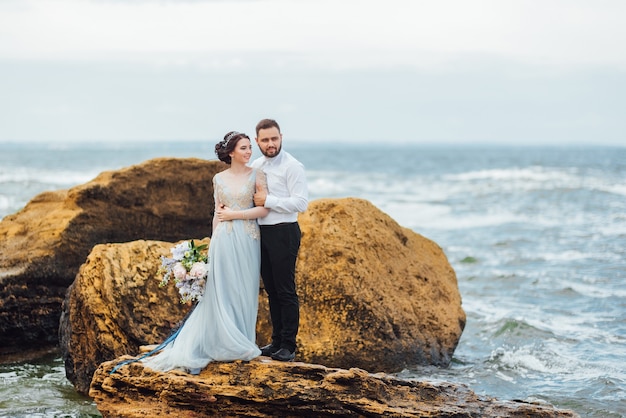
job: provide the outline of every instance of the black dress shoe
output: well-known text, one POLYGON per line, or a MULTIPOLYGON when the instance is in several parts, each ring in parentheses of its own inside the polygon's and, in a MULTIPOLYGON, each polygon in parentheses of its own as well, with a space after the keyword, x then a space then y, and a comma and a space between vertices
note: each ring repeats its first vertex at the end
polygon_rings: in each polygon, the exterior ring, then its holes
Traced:
POLYGON ((280 347, 272 344, 270 344, 260 348, 261 350, 261 355, 269 357, 273 354, 280 350, 280 347))
POLYGON ((293 361, 295 357, 295 352, 296 351, 292 352, 285 348, 281 348, 281 349, 271 355, 272 359, 280 361, 289 362, 293 361))

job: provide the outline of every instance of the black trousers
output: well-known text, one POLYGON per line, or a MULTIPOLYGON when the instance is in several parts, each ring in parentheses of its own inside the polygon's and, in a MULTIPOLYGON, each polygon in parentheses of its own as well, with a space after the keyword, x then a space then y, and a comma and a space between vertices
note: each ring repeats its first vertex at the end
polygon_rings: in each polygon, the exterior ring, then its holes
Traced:
POLYGON ((273 225, 261 225, 261 276, 268 296, 271 320, 273 329, 272 336, 272 344, 289 350, 293 352, 296 348, 296 337, 299 326, 299 300, 296 292, 295 275, 295 267, 301 239, 301 233, 298 222, 273 225))

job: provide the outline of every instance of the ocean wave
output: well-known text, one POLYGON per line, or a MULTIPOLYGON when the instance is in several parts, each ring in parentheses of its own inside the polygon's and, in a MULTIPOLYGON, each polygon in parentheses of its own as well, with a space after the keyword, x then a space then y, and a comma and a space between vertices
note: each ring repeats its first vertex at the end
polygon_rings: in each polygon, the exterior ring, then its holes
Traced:
POLYGON ((98 173, 89 171, 78 171, 49 169, 41 169, 27 168, 23 167, 10 170, 0 170, 0 189, 3 183, 30 183, 35 182, 61 186, 78 185, 89 181, 96 177, 98 173))
MULTIPOLYGON (((550 382, 555 379, 562 381, 583 383, 599 379, 614 380, 623 384, 626 375, 626 371, 622 366, 606 361, 600 361, 587 358, 580 358, 574 351, 564 350, 561 344, 557 345, 552 341, 547 341, 517 346, 502 345, 492 350, 487 361, 500 377, 508 381, 533 378, 540 380, 542 385, 550 386, 550 382)), ((553 384, 558 385, 555 381, 553 384)))
POLYGON ((312 199, 327 197, 348 196, 351 190, 347 184, 344 184, 329 177, 324 176, 316 177, 309 176, 308 183, 309 193, 312 199))
MULTIPOLYGON (((482 330, 480 338, 490 344, 522 345, 532 341, 544 341, 555 340, 580 344, 594 341, 603 344, 624 344, 626 337, 611 332, 614 326, 598 327, 597 324, 611 324, 620 313, 618 307, 612 312, 597 312, 585 310, 584 314, 572 314, 572 303, 582 309, 589 304, 588 295, 582 294, 569 298, 569 302, 562 296, 551 297, 552 291, 539 289, 537 293, 544 294, 548 292, 546 299, 555 300, 548 316, 543 300, 531 297, 521 298, 512 293, 509 297, 497 294, 487 294, 486 289, 482 286, 483 294, 475 296, 464 292, 463 307, 470 320, 481 324, 482 330)), ((621 297, 612 295, 618 299, 621 297)))
POLYGON ((1 378, 3 383, 9 383, 15 380, 19 377, 16 371, 9 371, 7 372, 0 372, 0 380, 1 378))
POLYGON ((4 210, 10 208, 14 204, 15 200, 13 196, 6 196, 2 194, 0 194, 0 213, 4 210))
POLYGON ((518 192, 525 192, 542 190, 571 192, 577 190, 582 190, 626 196, 626 180, 622 178, 613 178, 607 177, 606 173, 582 172, 574 168, 556 168, 536 166, 522 168, 492 169, 477 170, 456 174, 447 174, 442 177, 443 183, 449 183, 447 187, 460 184, 464 193, 470 195, 479 196, 487 193, 518 192))
POLYGON ((610 193, 619 195, 624 196, 626 196, 626 184, 615 184, 617 185, 600 186, 599 185, 598 190, 604 191, 610 193))
POLYGON ((597 227, 597 231, 604 236, 616 236, 620 237, 622 236, 626 236, 626 219, 622 219, 618 220, 616 219, 610 223, 597 227))
POLYGON ((538 166, 532 166, 524 168, 488 169, 470 171, 457 174, 449 174, 444 176, 445 180, 458 181, 474 181, 478 180, 497 181, 531 181, 537 183, 546 183, 550 182, 562 184, 573 184, 579 182, 581 178, 577 175, 574 169, 553 169, 548 167, 538 166))
POLYGON ((567 261, 582 260, 586 259, 593 258, 593 255, 588 252, 584 252, 579 250, 573 249, 554 252, 542 251, 540 255, 543 260, 550 262, 556 261, 560 262, 567 261))
POLYGON ((568 287, 572 289, 578 293, 587 297, 600 298, 609 298, 613 297, 620 298, 626 298, 626 289, 620 288, 613 288, 609 286, 601 286, 582 283, 576 283, 564 282, 563 285, 568 287))
MULTIPOLYGON (((336 198, 349 196, 368 200, 397 220, 401 225, 414 229, 428 228, 446 230, 494 227, 509 224, 524 224, 531 228, 573 226, 601 228, 603 222, 619 226, 619 222, 609 222, 590 213, 577 212, 579 200, 594 202, 594 195, 575 195, 575 191, 582 193, 611 188, 597 179, 586 179, 570 170, 556 170, 534 167, 526 169, 514 169, 482 170, 436 177, 431 175, 423 176, 417 175, 398 177, 383 173, 350 173, 338 171, 330 172, 313 172, 309 180, 310 199, 331 197, 336 198), (549 200, 541 193, 550 191, 549 200)), ((617 231, 613 228, 601 229, 600 234, 619 234, 626 230, 626 222, 622 222, 623 227, 617 231)))
POLYGON ((567 373, 571 370, 570 365, 563 366, 559 366, 556 353, 546 353, 543 349, 538 349, 535 345, 516 347, 498 347, 490 355, 489 362, 495 365, 498 370, 513 370, 519 375, 526 376, 529 371, 544 373, 567 373))
POLYGON ((485 330, 490 338, 502 330, 502 327, 511 321, 520 322, 516 317, 515 312, 527 310, 528 305, 522 303, 515 298, 507 300, 503 297, 499 295, 490 295, 484 294, 482 298, 471 297, 463 299, 463 307, 467 314, 475 316, 480 322, 486 326, 485 330))
POLYGON ((519 223, 524 221, 524 217, 515 214, 510 212, 500 211, 482 214, 463 214, 453 213, 451 209, 447 211, 440 211, 438 215, 427 219, 422 219, 422 222, 415 221, 415 227, 425 227, 434 229, 449 230, 462 230, 476 228, 494 227, 514 223, 519 223), (440 216, 444 214, 448 216, 440 216))

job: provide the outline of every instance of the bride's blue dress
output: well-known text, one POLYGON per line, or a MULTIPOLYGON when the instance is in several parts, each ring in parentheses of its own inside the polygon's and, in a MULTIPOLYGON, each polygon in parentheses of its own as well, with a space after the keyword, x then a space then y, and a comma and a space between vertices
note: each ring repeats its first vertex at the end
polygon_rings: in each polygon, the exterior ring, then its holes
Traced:
MULTIPOLYGON (((255 334, 258 304, 260 269, 260 232, 256 220, 234 220, 219 223, 213 233, 209 246, 208 275, 203 296, 185 322, 173 341, 157 354, 142 360, 146 366, 156 370, 165 371, 177 369, 196 373, 210 362, 217 361, 250 360, 262 354, 255 342, 255 334)), ((214 176, 213 183, 216 201, 236 210, 254 207, 253 197, 257 172, 253 170, 244 186, 229 186, 220 172, 214 176)))

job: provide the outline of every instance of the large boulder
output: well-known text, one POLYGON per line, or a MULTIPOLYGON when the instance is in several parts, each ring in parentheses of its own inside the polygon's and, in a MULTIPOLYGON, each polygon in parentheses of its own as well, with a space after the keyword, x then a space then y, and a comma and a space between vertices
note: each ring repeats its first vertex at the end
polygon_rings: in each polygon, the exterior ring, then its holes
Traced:
POLYGON ((61 305, 68 287, 74 280, 79 269, 94 245, 112 242, 125 242, 140 239, 158 239, 174 241, 191 236, 210 236, 213 211, 212 177, 227 166, 220 162, 191 159, 160 158, 116 171, 104 172, 90 182, 70 189, 43 193, 35 197, 19 212, 5 217, 0 223, 0 338, 3 342, 0 354, 7 355, 18 353, 31 348, 57 344, 61 305))
MULTIPOLYGON (((397 371, 409 365, 430 364, 445 366, 449 363, 463 331, 465 319, 455 275, 440 247, 433 242, 410 230, 402 227, 370 203, 360 199, 346 198, 317 200, 310 203, 308 210, 299 217, 302 234, 302 243, 296 268, 298 293, 301 301, 301 316, 297 358, 302 361, 344 368, 356 367, 372 371, 397 371)), ((159 278, 156 273, 160 264, 159 255, 166 255, 174 244, 150 241, 95 246, 80 271, 65 300, 60 329, 61 343, 68 378, 80 392, 86 393, 94 371, 101 362, 126 354, 137 354, 141 345, 161 343, 185 313, 172 289, 158 288, 159 278)), ((260 346, 267 343, 271 334, 266 296, 262 291, 259 301, 259 320, 257 326, 257 341, 260 346)))
POLYGON ((301 296, 301 326, 299 355, 307 361, 335 367, 357 367, 372 371, 390 371, 417 364, 448 365, 461 336, 466 319, 455 273, 439 245, 409 229, 403 227, 366 200, 346 198, 342 199, 324 199, 313 202, 307 211, 299 217, 303 238, 297 266, 298 290, 301 296))
POLYGON ((453 417, 457 418, 498 417, 576 418, 578 414, 567 410, 559 410, 547 404, 534 404, 518 401, 502 401, 484 396, 479 396, 464 386, 453 384, 402 380, 386 374, 372 374, 358 368, 340 369, 302 363, 282 363, 262 357, 249 362, 212 363, 197 376, 175 371, 164 373, 156 372, 137 362, 110 374, 117 361, 104 362, 95 373, 90 392, 104 418, 137 418, 167 416, 186 417, 214 416, 225 417, 346 417, 453 417))
MULTIPOLYGON (((76 279, 69 288, 63 306, 59 329, 60 346, 65 365, 66 376, 80 393, 87 394, 93 374, 100 363, 114 358, 123 353, 135 352, 138 347, 148 341, 159 341, 176 328, 190 309, 191 305, 178 303, 179 296, 175 286, 158 287, 160 278, 156 276, 160 265, 160 255, 171 257, 169 250, 173 245, 165 242, 140 240, 122 244, 100 244, 95 246, 80 269, 76 279)), ((197 243, 209 243, 202 240, 197 243)))

